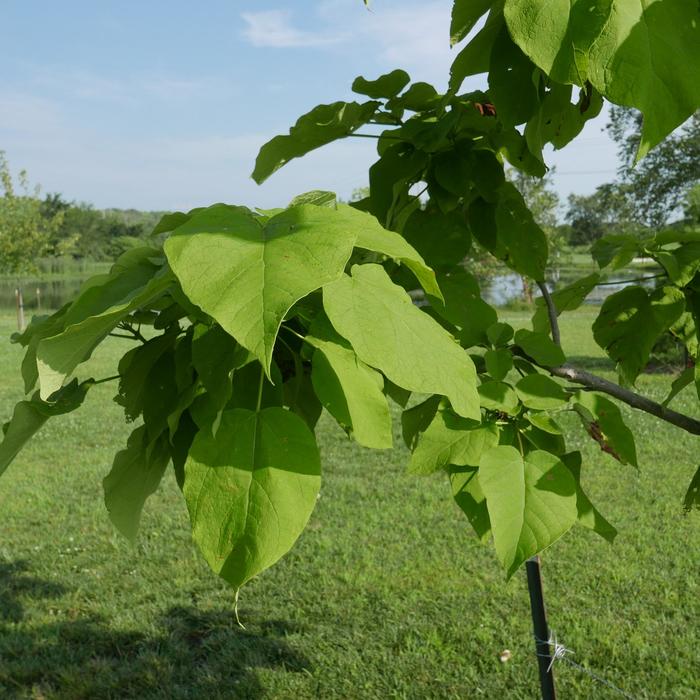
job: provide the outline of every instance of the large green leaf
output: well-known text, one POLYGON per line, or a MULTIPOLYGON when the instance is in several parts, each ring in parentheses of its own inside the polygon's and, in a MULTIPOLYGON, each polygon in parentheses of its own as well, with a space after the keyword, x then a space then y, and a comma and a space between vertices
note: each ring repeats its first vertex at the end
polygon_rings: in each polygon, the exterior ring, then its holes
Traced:
MULTIPOLYGON (((356 247, 373 251, 394 259, 403 264, 412 271, 427 294, 442 299, 442 294, 436 280, 434 271, 428 267, 420 254, 404 237, 395 232, 383 228, 374 217, 364 216, 363 226, 358 226, 357 233, 356 247)), ((340 205, 340 209, 352 209, 346 205, 340 205)))
POLYGON ((392 447, 392 422, 386 397, 382 391, 383 381, 382 375, 361 361, 347 341, 336 333, 327 320, 323 322, 316 322, 305 339, 316 348, 312 361, 312 380, 315 392, 323 405, 346 431, 359 443, 367 447, 382 449, 392 447))
POLYGON ((700 9, 696 0, 562 0, 507 0, 504 13, 510 34, 523 51, 555 81, 582 85, 587 81, 612 102, 639 109, 645 116, 638 156, 643 155, 700 107, 700 50, 700 9))
POLYGON ((24 446, 43 425, 51 417, 67 413, 77 409, 82 403, 88 390, 93 383, 91 379, 78 385, 77 379, 73 381, 51 396, 51 403, 39 399, 38 391, 30 400, 23 400, 16 404, 13 413, 12 419, 3 425, 3 439, 0 445, 0 476, 24 446))
POLYGON ((371 119, 381 103, 374 101, 364 103, 348 102, 338 102, 317 106, 297 120, 296 124, 290 128, 288 135, 278 135, 263 145, 258 154, 252 177, 259 184, 292 159, 302 156, 315 149, 350 134, 371 119))
POLYGON ((162 434, 154 441, 149 441, 145 424, 133 431, 128 440, 126 449, 118 452, 115 456, 111 470, 103 481, 105 504, 111 520, 119 531, 128 539, 133 542, 137 536, 143 506, 147 498, 157 490, 170 458, 166 433, 162 434))
POLYGON ((263 222, 244 208, 224 205, 215 205, 194 216, 172 234, 164 245, 168 259, 190 300, 216 319, 225 330, 260 360, 269 375, 273 349, 280 323, 293 304, 306 295, 340 276, 350 256, 359 229, 373 222, 372 217, 348 207, 337 210, 320 206, 302 205, 291 208, 263 222))
POLYGON ((492 423, 480 424, 457 415, 446 407, 437 412, 436 416, 420 437, 411 457, 408 471, 417 474, 429 474, 444 468, 451 464, 459 466, 469 465, 474 466, 478 465, 482 452, 498 444, 498 428, 492 423))
POLYGON ((649 294, 640 286, 629 286, 608 297, 603 304, 599 314, 593 324, 593 331, 595 340, 617 364, 622 381, 632 385, 647 363, 654 344, 661 334, 667 330, 680 316, 685 309, 685 297, 682 291, 674 287, 663 287, 649 294))
POLYGON ((236 589, 271 565, 290 549, 304 528, 315 505, 320 487, 320 458, 313 435, 300 417, 282 408, 272 407, 257 412, 241 409, 224 410, 216 437, 209 433, 199 433, 193 441, 185 467, 184 494, 190 516, 194 538, 212 569, 236 589))
POLYGON ((133 311, 158 299, 174 283, 169 268, 162 266, 162 260, 154 259, 154 249, 142 248, 130 251, 119 259, 110 274, 89 280, 77 298, 66 311, 63 321, 63 330, 58 334, 41 339, 37 346, 36 353, 41 397, 45 399, 60 388, 65 380, 79 364, 88 359, 96 346, 113 330, 116 325, 133 311))
POLYGON ((478 473, 480 486, 485 496, 497 554, 509 578, 522 563, 554 542, 573 525, 577 517, 576 485, 572 475, 566 466, 558 457, 542 451, 531 451, 524 460, 516 448, 501 445, 490 450, 482 456, 478 473))
POLYGON ((324 309, 335 329, 350 342, 359 358, 367 364, 380 370, 395 384, 411 391, 447 396, 456 412, 466 418, 480 419, 479 401, 476 389, 476 373, 472 360, 450 335, 429 316, 414 306, 408 294, 392 282, 380 265, 357 265, 352 268, 352 276, 346 276, 324 287, 323 294, 324 309))

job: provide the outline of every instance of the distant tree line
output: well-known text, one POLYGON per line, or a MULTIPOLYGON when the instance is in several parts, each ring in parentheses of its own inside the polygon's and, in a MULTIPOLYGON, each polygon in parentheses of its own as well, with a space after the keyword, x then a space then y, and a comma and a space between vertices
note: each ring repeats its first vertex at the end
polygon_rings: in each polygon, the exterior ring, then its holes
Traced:
POLYGON ((19 273, 35 270, 42 259, 57 258, 90 261, 111 261, 133 246, 142 244, 163 213, 113 209, 99 210, 88 204, 66 201, 61 194, 48 194, 42 197, 39 186, 31 186, 26 171, 21 171, 14 178, 4 153, 0 150, 0 273, 19 273))

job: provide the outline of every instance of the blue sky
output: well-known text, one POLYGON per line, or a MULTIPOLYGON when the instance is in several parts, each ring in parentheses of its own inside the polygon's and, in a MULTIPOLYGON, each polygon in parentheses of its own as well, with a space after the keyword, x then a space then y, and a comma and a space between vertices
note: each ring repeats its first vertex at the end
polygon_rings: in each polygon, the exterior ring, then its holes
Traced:
MULTIPOLYGON (((0 11, 0 43, 3 47, 3 69, 0 75, 0 149, 5 150, 13 170, 27 169, 31 180, 46 190, 97 206, 150 209, 184 209, 220 201, 266 207, 283 205, 298 192, 319 188, 335 190, 344 197, 366 182, 366 170, 373 161, 373 141, 348 138, 287 166, 259 187, 249 177, 258 148, 274 134, 285 132, 299 115, 317 104, 351 97, 349 86, 357 74, 371 78, 397 67, 406 68, 414 80, 425 80, 443 88, 455 51, 447 46, 450 0, 373 0, 371 13, 358 0, 236 1, 209 0, 205 3, 152 0, 114 2, 7 0, 0 11)), ((555 185, 560 194, 591 192, 598 184, 613 179, 617 162, 614 147, 604 133, 605 117, 598 117, 567 150, 550 155, 550 163, 556 166, 555 185)), ((475 78, 472 87, 484 86, 475 78)))

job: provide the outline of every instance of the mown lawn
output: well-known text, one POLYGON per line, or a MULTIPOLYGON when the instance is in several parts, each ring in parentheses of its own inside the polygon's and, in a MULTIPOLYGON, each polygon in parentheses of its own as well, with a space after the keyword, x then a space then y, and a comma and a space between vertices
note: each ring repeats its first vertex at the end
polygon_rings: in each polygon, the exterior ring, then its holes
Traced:
MULTIPOLYGON (((0 698, 535 698, 538 690, 524 571, 506 584, 491 548, 480 545, 451 500, 445 477, 418 478, 405 476, 406 451, 372 452, 355 447, 325 416, 319 428, 326 474, 321 497, 306 533, 288 556, 241 591, 242 630, 233 620, 231 591, 209 571, 190 540, 185 509, 172 475, 148 504, 138 545, 133 549, 112 530, 101 501, 101 480, 129 431, 112 399, 114 385, 95 386, 80 412, 51 421, 0 480, 0 698), (502 665, 497 654, 510 648, 513 659, 502 665)), ((591 497, 621 532, 613 547, 578 527, 543 555, 548 613, 559 640, 575 651, 574 659, 639 698, 700 698, 698 647, 700 514, 682 515, 681 499, 698 461, 697 440, 646 415, 624 411, 639 437, 640 474, 602 454, 573 421, 571 445, 585 450, 584 478, 591 497)), ((567 352, 602 371, 611 369, 589 338, 590 309, 565 318, 561 328, 567 352)), ((0 413, 6 418, 21 392, 18 347, 0 344, 0 413)), ((561 698, 620 697, 573 668, 557 666, 557 682, 561 698)), ((97 378, 114 374, 114 362, 126 342, 116 339, 91 362, 90 373, 97 378)), ((652 397, 662 399, 667 377, 645 376, 639 386, 652 397)), ((691 388, 676 400, 680 410, 695 411, 691 388)), ((2 338, 12 331, 12 318, 0 318, 2 338)), ((506 314, 506 320, 524 325, 525 314, 506 314)))

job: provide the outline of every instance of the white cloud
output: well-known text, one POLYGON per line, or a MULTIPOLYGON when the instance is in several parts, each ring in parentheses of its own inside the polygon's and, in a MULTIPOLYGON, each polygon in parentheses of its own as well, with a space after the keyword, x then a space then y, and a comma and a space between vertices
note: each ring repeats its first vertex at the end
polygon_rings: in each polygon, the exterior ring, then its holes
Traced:
POLYGON ((291 24, 291 12, 287 10, 269 10, 265 11, 244 13, 241 15, 247 26, 244 31, 244 35, 253 46, 258 47, 285 48, 302 48, 326 46, 338 43, 344 39, 344 35, 330 35, 299 30, 291 24))

